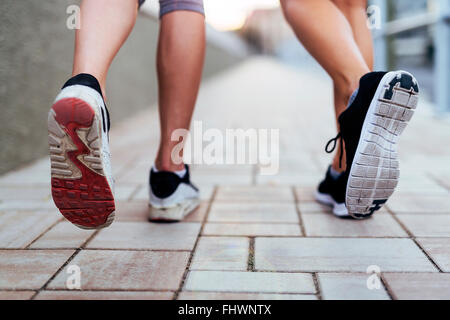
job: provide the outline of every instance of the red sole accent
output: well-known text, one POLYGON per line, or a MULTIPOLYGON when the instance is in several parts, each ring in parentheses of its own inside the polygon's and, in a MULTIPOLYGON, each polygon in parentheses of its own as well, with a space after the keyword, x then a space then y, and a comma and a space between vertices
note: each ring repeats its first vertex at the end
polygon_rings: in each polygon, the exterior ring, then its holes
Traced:
POLYGON ((68 179, 52 178, 52 194, 54 202, 64 217, 72 223, 85 228, 97 228, 106 225, 109 215, 115 211, 115 207, 113 195, 109 185, 105 177, 94 172, 77 159, 79 155, 91 153, 89 149, 79 137, 76 131, 81 128, 90 128, 94 120, 95 114, 94 110, 84 101, 76 98, 66 98, 55 103, 52 108, 56 114, 55 119, 77 147, 77 150, 65 152, 67 157, 78 167, 82 174, 81 179, 68 179))

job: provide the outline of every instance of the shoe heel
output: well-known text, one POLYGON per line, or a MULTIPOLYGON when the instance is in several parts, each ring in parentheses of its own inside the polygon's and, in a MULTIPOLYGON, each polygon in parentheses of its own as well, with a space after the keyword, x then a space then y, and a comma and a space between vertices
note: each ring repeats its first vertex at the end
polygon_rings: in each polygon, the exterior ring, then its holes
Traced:
POLYGON ((81 99, 73 98, 66 98, 56 102, 52 107, 48 116, 49 145, 51 165, 51 176, 52 196, 55 204, 65 218, 77 226, 84 229, 96 229, 108 226, 113 222, 115 207, 112 191, 104 174, 99 150, 101 137, 97 118, 91 106, 81 99))

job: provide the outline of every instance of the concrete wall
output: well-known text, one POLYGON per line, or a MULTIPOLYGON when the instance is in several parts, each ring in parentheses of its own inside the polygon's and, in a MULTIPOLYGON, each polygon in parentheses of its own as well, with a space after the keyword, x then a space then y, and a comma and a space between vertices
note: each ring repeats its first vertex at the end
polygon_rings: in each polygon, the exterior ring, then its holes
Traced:
MULTIPOLYGON (((0 5, 0 138, 0 174, 25 164, 47 154, 47 113, 60 87, 70 75, 72 64, 74 31, 66 29, 66 7, 71 4, 78 4, 79 0, 33 0, 29 1, 1 0, 0 5)), ((157 85, 155 71, 155 55, 158 31, 158 22, 145 17, 139 16, 135 29, 113 64, 107 84, 109 106, 112 116, 113 125, 139 110, 155 103, 157 99, 157 85)), ((208 77, 238 62, 240 58, 214 45, 208 45, 204 75, 208 77)))

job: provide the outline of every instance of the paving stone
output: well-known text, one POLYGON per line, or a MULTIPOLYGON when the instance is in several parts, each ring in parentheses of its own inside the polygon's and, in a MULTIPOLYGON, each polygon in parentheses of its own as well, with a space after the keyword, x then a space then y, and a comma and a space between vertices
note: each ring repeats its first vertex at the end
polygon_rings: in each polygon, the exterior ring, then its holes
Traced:
POLYGON ((316 187, 296 187, 295 190, 296 197, 298 202, 315 202, 315 197, 316 187))
POLYGON ((71 250, 0 250, 0 289, 13 289, 17 290, 22 289, 40 289, 57 271, 69 258, 75 252, 71 250))
POLYGON ((51 199, 50 185, 42 186, 35 186, 24 185, 20 186, 8 186, 0 187, 0 200, 22 200, 22 201, 26 200, 47 201, 51 199))
POLYGON ((231 186, 238 185, 236 186, 249 185, 252 183, 252 174, 250 170, 248 173, 236 173, 236 172, 225 174, 221 173, 213 174, 207 173, 207 174, 195 172, 192 173, 192 179, 193 183, 199 186, 204 187, 213 187, 218 185, 218 182, 220 182, 220 186, 231 186))
POLYGON ((401 214, 397 217, 413 235, 417 237, 450 237, 450 214, 401 214))
POLYGON ((114 193, 114 197, 115 201, 127 201, 131 198, 134 193, 138 188, 138 184, 133 185, 129 185, 123 184, 119 184, 115 185, 114 193))
POLYGON ((35 300, 171 300, 175 294, 172 292, 168 292, 142 291, 138 292, 134 291, 122 291, 118 292, 108 291, 74 291, 76 290, 69 291, 48 290, 42 291, 35 297, 35 300))
POLYGON ((256 270, 267 271, 304 271, 309 272, 322 271, 335 272, 339 271, 358 272, 366 272, 368 267, 374 265, 379 266, 382 272, 396 271, 433 272, 437 271, 427 258, 411 239, 386 239, 322 238, 256 238, 255 245, 255 264, 256 270))
POLYGON ((450 274, 436 273, 437 274, 425 273, 385 273, 383 276, 394 298, 401 300, 450 300, 450 274))
POLYGON ((203 222, 207 213, 209 207, 209 203, 207 202, 202 202, 197 209, 184 218, 183 222, 203 222))
MULTIPOLYGON (((205 201, 209 201, 211 198, 214 191, 214 185, 205 185, 196 183, 195 178, 196 177, 193 177, 192 182, 199 188, 200 194, 200 200, 205 201)), ((141 186, 134 194, 131 200, 136 201, 148 201, 149 199, 148 187, 146 186, 141 186)), ((215 181, 219 181, 217 178, 217 176, 215 181)))
POLYGON ((319 284, 321 288, 322 298, 326 300, 390 300, 389 296, 380 280, 380 289, 368 289, 367 281, 370 275, 366 274, 334 273, 320 273, 318 276, 319 284))
POLYGON ((294 201, 293 193, 291 188, 285 186, 281 187, 261 186, 226 186, 224 187, 219 187, 216 196, 216 201, 220 201, 239 202, 243 201, 247 202, 279 202, 294 201))
POLYGON ((391 216, 385 213, 378 213, 369 219, 363 220, 342 219, 338 218, 331 214, 319 213, 311 213, 309 214, 303 214, 302 217, 307 236, 318 237, 408 237, 407 233, 400 226, 391 216))
MULTIPOLYGON (((149 208, 148 201, 144 200, 135 200, 126 202, 122 201, 116 202, 116 218, 115 222, 148 222, 149 208)), ((182 222, 202 222, 207 211, 209 204, 208 202, 202 202, 198 208, 187 216, 182 222)))
POLYGON ((34 291, 0 291, 0 300, 29 300, 35 293, 34 291))
POLYGON ((301 236, 302 234, 301 230, 299 225, 294 224, 290 224, 246 223, 206 223, 203 230, 203 235, 235 236, 301 236))
POLYGON ((189 252, 165 252, 161 251, 155 252, 148 251, 86 250, 80 252, 48 285, 48 289, 66 289, 66 281, 68 276, 67 267, 74 265, 80 266, 81 276, 81 290, 177 290, 185 270, 189 256, 189 252))
POLYGON ((278 185, 282 186, 291 185, 295 185, 301 187, 315 187, 320 182, 321 176, 316 175, 304 174, 310 171, 306 168, 301 168, 305 171, 299 172, 294 171, 290 172, 281 172, 275 175, 256 175, 256 183, 259 185, 278 185))
POLYGON ((11 211, 0 213, 0 248, 24 248, 48 229, 62 217, 60 214, 54 211, 41 211, 38 210, 34 211, 11 211))
POLYGON ((231 238, 221 237, 201 237, 198 242, 190 268, 192 270, 241 270, 243 271, 247 270, 247 264, 249 252, 249 238, 241 238, 235 237, 231 238))
POLYGON ((303 202, 299 202, 297 205, 301 214, 318 213, 328 213, 328 214, 332 213, 332 208, 328 206, 326 206, 315 201, 311 201, 307 202, 303 202))
POLYGON ((445 272, 450 272, 450 238, 418 238, 417 240, 421 246, 439 267, 445 272))
POLYGON ((200 227, 200 223, 174 223, 170 224, 156 223, 128 222, 118 222, 112 224, 109 228, 101 230, 90 242, 86 248, 115 249, 141 249, 164 250, 192 250, 194 246, 200 227))
POLYGON ((387 205, 393 212, 401 214, 402 213, 450 213, 450 196, 404 196, 400 197, 395 195, 388 201, 387 205))
POLYGON ((234 222, 239 223, 243 222, 266 223, 299 223, 298 216, 294 203, 244 203, 238 204, 232 203, 214 202, 207 220, 210 222, 234 222))
POLYGON ((125 221, 138 222, 138 221, 143 222, 148 222, 149 206, 147 200, 138 200, 134 201, 116 201, 115 222, 113 223, 125 221))
POLYGON ((0 203, 0 211, 25 211, 48 210, 55 210, 55 205, 52 200, 31 200, 27 201, 19 200, 2 200, 0 203))
POLYGON ((181 291, 178 297, 178 300, 317 300, 316 296, 312 294, 281 294, 247 293, 242 293, 220 292, 199 292, 181 291))
POLYGON ((292 273, 251 272, 209 271, 190 271, 185 283, 184 290, 189 291, 203 291, 226 292, 271 293, 288 293, 292 294, 299 293, 315 293, 316 290, 314 284, 312 274, 292 273))
POLYGON ((0 177, 0 185, 7 186, 7 187, 12 186, 36 185, 45 186, 49 186, 50 168, 50 161, 48 157, 45 157, 27 166, 10 172, 0 177))
POLYGON ((92 236, 95 231, 93 230, 83 230, 66 221, 63 221, 54 226, 53 228, 48 231, 30 246, 30 248, 52 249, 63 248, 78 248, 88 240, 92 236))

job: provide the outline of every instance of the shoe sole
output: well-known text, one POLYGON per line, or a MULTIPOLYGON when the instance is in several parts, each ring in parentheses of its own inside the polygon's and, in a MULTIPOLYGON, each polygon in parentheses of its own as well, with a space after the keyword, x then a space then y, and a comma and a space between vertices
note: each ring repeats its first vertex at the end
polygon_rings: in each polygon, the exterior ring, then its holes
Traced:
POLYGON ((377 90, 366 115, 357 149, 351 167, 346 190, 346 205, 350 215, 358 219, 363 219, 369 217, 382 208, 394 191, 398 183, 400 174, 397 147, 399 138, 411 119, 417 106, 419 97, 419 90, 416 79, 409 72, 399 71, 397 72, 390 72, 384 76, 377 90))
POLYGON ((85 229, 97 229, 109 226, 114 221, 115 207, 113 193, 104 173, 101 157, 101 124, 92 107, 83 100, 75 98, 66 98, 56 102, 49 111, 48 120, 49 145, 51 164, 51 176, 52 196, 55 204, 65 218, 78 227, 85 229))
POLYGON ((333 209, 332 212, 334 215, 340 218, 351 218, 351 217, 348 213, 348 212, 344 203, 339 204, 328 194, 321 193, 316 191, 315 196, 316 201, 322 204, 330 207, 333 209))
POLYGON ((200 202, 197 198, 192 200, 188 200, 173 207, 161 208, 154 207, 150 203, 149 216, 149 221, 172 222, 180 221, 182 220, 199 206, 200 202))

